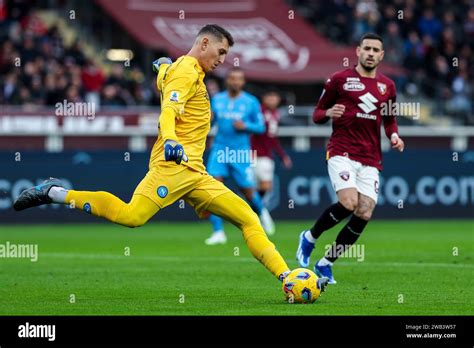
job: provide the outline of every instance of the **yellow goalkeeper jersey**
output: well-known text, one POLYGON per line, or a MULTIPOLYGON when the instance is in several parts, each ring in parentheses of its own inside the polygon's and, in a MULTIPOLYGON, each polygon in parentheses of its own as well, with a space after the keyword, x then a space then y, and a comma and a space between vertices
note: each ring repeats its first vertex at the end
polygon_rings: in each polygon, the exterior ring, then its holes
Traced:
POLYGON ((205 74, 195 57, 187 56, 182 56, 172 64, 161 64, 157 78, 157 87, 161 94, 161 113, 159 123, 158 137, 153 147, 149 167, 173 167, 177 169, 177 164, 172 161, 165 161, 163 148, 165 140, 173 140, 179 142, 183 147, 189 162, 181 161, 181 165, 189 167, 199 172, 205 172, 205 167, 203 161, 203 155, 206 145, 206 140, 210 127, 210 119, 211 115, 209 98, 204 81, 205 74))

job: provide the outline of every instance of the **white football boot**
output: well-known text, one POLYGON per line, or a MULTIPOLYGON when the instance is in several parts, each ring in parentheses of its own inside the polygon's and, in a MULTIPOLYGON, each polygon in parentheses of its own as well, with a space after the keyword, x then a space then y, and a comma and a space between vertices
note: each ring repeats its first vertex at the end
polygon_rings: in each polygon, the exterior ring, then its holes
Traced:
POLYGON ((210 237, 205 240, 205 244, 208 245, 212 245, 225 244, 227 241, 227 239, 224 231, 220 230, 222 231, 218 231, 214 232, 213 233, 210 237))
POLYGON ((259 217, 263 228, 265 230, 266 234, 270 236, 275 234, 275 225, 273 220, 269 212, 266 208, 263 208, 259 217))

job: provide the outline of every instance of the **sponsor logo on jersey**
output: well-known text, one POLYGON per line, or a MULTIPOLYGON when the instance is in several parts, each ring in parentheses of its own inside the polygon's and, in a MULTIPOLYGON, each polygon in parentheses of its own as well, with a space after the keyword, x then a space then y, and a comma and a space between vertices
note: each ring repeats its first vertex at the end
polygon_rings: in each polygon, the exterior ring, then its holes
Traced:
POLYGON ((170 97, 170 101, 179 102, 179 92, 175 91, 171 91, 170 97))
POLYGON ((387 87, 385 83, 377 82, 377 87, 379 91, 382 95, 386 95, 385 94, 387 90, 387 87))
POLYGON ((377 109, 377 108, 374 103, 378 102, 378 98, 377 100, 370 92, 368 92, 358 98, 363 102, 358 104, 359 107, 367 114, 377 109))
POLYGON ((361 80, 357 77, 347 77, 346 80, 346 82, 355 81, 359 81, 361 80))
POLYGON ((350 173, 347 171, 343 171, 339 173, 339 175, 344 181, 348 181, 350 177, 350 173))
POLYGON ((357 112, 356 115, 356 117, 361 118, 373 120, 376 120, 377 118, 377 116, 376 115, 363 113, 357 112))
POLYGON ((374 190, 377 195, 379 192, 379 184, 377 180, 374 182, 374 190))
POLYGON ((347 91, 362 91, 365 89, 365 85, 363 83, 355 81, 351 81, 353 82, 347 82, 343 85, 343 89, 347 91))

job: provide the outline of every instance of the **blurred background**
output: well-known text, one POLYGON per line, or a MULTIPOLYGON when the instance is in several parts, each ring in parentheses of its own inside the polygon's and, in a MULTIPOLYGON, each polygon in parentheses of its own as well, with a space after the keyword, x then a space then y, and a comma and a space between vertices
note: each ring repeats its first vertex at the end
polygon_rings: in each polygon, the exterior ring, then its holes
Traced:
MULTIPOLYGON (((12 201, 22 190, 50 176, 60 177, 72 188, 114 192, 127 201, 147 169, 149 152, 155 140, 160 109, 151 62, 161 56, 177 57, 187 53, 199 28, 208 23, 217 23, 228 29, 237 40, 224 66, 205 78, 210 96, 223 89, 225 72, 234 64, 243 67, 247 78, 246 90, 259 97, 268 88, 277 89, 281 95, 279 138, 295 164, 289 171, 277 165, 274 189, 267 203, 275 219, 312 219, 334 196, 326 171, 324 148, 331 131, 330 125, 312 125, 311 115, 326 79, 335 72, 356 65, 355 47, 361 35, 372 30, 384 38, 385 60, 378 69, 396 82, 399 102, 414 103, 420 107, 418 115, 402 115, 397 119, 408 149, 402 154, 392 153, 387 139, 382 140, 385 162, 380 201, 375 216, 385 218, 472 217, 474 201, 474 1, 350 0, 247 0, 239 1, 65 0, 0 0, 0 222, 21 222, 62 221, 98 221, 94 218, 63 207, 51 206, 16 214, 11 209, 12 201), (94 107, 90 110, 73 110, 66 115, 59 111, 80 103, 94 107)), ((158 215, 160 220, 195 219, 193 210, 174 205, 158 215)))

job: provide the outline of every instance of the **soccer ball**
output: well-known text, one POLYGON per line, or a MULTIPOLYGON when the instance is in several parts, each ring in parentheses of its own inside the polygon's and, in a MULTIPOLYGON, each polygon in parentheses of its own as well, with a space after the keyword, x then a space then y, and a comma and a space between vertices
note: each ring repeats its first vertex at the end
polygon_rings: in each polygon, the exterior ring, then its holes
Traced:
POLYGON ((286 298, 289 303, 313 303, 320 296, 321 290, 319 287, 318 278, 316 274, 310 270, 303 268, 297 268, 290 272, 288 276, 284 279, 282 288, 286 298))

